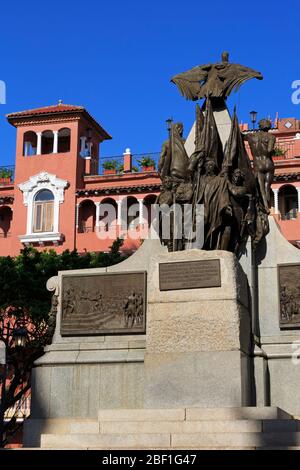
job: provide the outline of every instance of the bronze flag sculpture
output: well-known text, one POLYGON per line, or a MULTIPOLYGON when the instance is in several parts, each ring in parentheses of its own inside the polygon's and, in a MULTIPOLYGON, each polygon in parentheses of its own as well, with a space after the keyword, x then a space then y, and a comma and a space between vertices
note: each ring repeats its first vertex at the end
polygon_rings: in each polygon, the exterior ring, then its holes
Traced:
POLYGON ((253 78, 263 79, 261 73, 239 64, 234 64, 229 62, 229 53, 223 52, 221 62, 197 66, 187 71, 174 76, 171 81, 176 84, 183 96, 189 100, 196 100, 208 97, 223 98, 227 98, 233 90, 237 91, 243 83, 253 78))
MULTIPOLYGON (((222 63, 211 64, 197 67, 176 76, 171 79, 187 99, 195 100, 205 98, 203 106, 196 105, 195 138, 195 150, 189 158, 185 149, 183 135, 183 124, 177 123, 172 125, 169 138, 163 145, 159 165, 159 170, 162 181, 162 190, 157 203, 174 207, 179 204, 184 205, 189 204, 192 208, 191 235, 198 223, 195 216, 199 204, 204 206, 204 236, 202 248, 208 250, 221 249, 231 251, 239 255, 249 235, 252 240, 254 250, 260 241, 269 231, 268 219, 270 196, 270 187, 274 173, 274 166, 272 159, 275 143, 275 137, 268 133, 270 126, 267 120, 262 120, 259 131, 246 134, 241 133, 235 109, 231 123, 231 130, 224 149, 223 148, 214 116, 214 105, 221 100, 225 106, 225 100, 232 90, 239 88, 242 83, 251 78, 263 79, 261 74, 249 68, 228 62, 228 53, 222 53, 222 63), (253 169, 243 141, 248 140, 253 157, 253 169)), ((176 210, 169 214, 171 222, 171 238, 167 241, 161 238, 171 251, 190 248, 191 239, 185 235, 177 239, 174 235, 176 224, 176 210)), ((180 219, 180 228, 185 223, 180 219)))

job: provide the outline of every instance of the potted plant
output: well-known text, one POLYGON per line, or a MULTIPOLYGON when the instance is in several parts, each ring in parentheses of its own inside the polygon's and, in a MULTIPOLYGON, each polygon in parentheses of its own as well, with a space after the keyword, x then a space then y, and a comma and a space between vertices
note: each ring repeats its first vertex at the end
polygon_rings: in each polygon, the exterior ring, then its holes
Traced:
MULTIPOLYGON (((125 165, 121 164, 119 165, 118 165, 117 169, 117 173, 119 174, 123 174, 124 172, 124 166, 125 165)), ((139 171, 137 167, 136 166, 132 166, 131 172, 137 172, 139 171)))
POLYGON ((143 156, 138 162, 141 167, 143 172, 148 171, 155 171, 155 160, 149 156, 143 156))
POLYGON ((11 182, 11 180, 13 175, 13 171, 11 169, 7 168, 0 168, 0 182, 11 182))
POLYGON ((116 174, 118 166, 118 164, 117 160, 107 160, 102 164, 104 171, 104 175, 107 175, 116 174))
POLYGON ((284 148, 279 147, 275 147, 273 151, 273 157, 278 158, 276 159, 280 159, 280 157, 284 158, 286 153, 286 150, 282 149, 284 148))
POLYGON ((124 172, 124 164, 120 164, 118 165, 116 170, 118 174, 123 174, 124 172))

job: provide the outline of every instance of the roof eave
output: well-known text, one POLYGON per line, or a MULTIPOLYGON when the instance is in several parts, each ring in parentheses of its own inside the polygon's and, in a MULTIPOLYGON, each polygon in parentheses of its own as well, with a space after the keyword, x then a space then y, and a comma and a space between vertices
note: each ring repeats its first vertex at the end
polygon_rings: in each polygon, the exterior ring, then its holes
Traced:
POLYGON ((21 121, 27 120, 29 121, 34 118, 46 118, 65 115, 75 115, 80 114, 84 116, 87 120, 91 121, 96 129, 97 129, 103 140, 111 140, 112 136, 87 112, 83 107, 82 109, 72 110, 68 110, 53 112, 41 113, 21 114, 15 113, 7 114, 6 117, 8 122, 15 127, 16 122, 21 121))

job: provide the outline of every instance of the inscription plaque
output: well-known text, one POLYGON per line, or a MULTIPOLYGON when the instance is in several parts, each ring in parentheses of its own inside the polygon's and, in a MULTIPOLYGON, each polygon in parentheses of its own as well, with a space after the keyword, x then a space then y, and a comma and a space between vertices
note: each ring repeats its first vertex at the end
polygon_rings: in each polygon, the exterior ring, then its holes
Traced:
POLYGON ((210 260, 201 260, 177 262, 165 263, 159 263, 159 286, 161 291, 171 290, 188 289, 215 287, 221 287, 220 260, 216 259, 210 260))
POLYGON ((300 327, 300 286, 299 282, 300 276, 300 264, 285 264, 278 266, 278 281, 279 303, 279 322, 281 328, 293 328, 300 327))
POLYGON ((112 334, 129 333, 145 333, 146 293, 146 272, 128 272, 124 273, 113 273, 77 275, 67 274, 62 276, 61 335, 70 336, 112 334))

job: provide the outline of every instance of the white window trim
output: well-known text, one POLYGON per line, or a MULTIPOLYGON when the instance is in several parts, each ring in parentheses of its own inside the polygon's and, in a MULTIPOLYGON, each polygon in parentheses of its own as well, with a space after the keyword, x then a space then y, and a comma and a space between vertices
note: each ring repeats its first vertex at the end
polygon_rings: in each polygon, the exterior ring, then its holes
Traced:
POLYGON ((43 241, 54 241, 53 238, 54 234, 56 239, 61 238, 61 234, 59 232, 59 218, 60 204, 64 202, 64 190, 69 185, 68 181, 55 177, 57 176, 46 172, 41 172, 38 174, 30 177, 29 180, 18 185, 19 189, 23 192, 23 202, 27 209, 27 215, 26 234, 19 237, 22 242, 32 242, 36 239, 38 243, 43 233, 43 241), (53 231, 51 232, 37 233, 33 232, 33 228, 34 222, 33 218, 34 212, 34 202, 36 194, 43 189, 48 189, 54 194, 54 210, 53 231))

